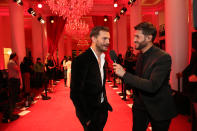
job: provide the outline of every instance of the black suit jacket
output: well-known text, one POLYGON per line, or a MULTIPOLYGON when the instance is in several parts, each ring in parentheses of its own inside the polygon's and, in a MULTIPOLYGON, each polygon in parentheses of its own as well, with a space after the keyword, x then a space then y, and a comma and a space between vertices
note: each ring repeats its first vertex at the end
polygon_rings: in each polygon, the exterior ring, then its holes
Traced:
POLYGON ((111 106, 110 105, 107 100, 105 86, 105 80, 106 76, 104 75, 103 87, 102 84, 99 66, 96 58, 94 54, 90 48, 88 50, 74 59, 72 63, 71 72, 71 76, 70 97, 73 102, 74 106, 75 106, 77 115, 81 122, 86 122, 95 118, 96 116, 97 111, 101 109, 101 108, 105 108, 108 110, 112 110, 111 106), (101 105, 101 95, 102 91, 104 95, 104 101, 101 105))
MULTIPOLYGON (((139 95, 145 106, 145 108, 150 115, 154 120, 166 120, 176 116, 176 111, 174 101, 172 96, 171 95, 171 89, 169 84, 169 80, 171 68, 171 57, 165 52, 158 48, 154 46, 153 45, 150 55, 146 61, 143 66, 141 77, 128 73, 126 73, 123 77, 125 83, 130 85, 135 90, 139 93, 139 95)), ((139 68, 138 62, 135 68, 139 68)), ((134 100, 134 104, 135 106, 135 102, 134 100)))

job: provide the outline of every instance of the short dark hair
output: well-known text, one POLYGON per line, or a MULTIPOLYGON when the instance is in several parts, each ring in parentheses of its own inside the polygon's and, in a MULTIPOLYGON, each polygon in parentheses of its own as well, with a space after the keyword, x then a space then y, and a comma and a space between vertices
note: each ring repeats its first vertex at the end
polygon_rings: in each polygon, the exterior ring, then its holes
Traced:
POLYGON ((16 58, 16 53, 12 53, 10 56, 9 60, 12 60, 15 56, 16 58))
POLYGON ((70 56, 68 56, 68 60, 72 60, 72 57, 70 56))
POLYGON ((94 36, 95 37, 97 37, 98 36, 100 31, 104 31, 109 32, 109 28, 104 26, 95 26, 92 30, 90 34, 90 38, 94 36))
POLYGON ((152 41, 153 43, 156 37, 157 31, 153 24, 148 22, 143 22, 139 24, 134 27, 135 30, 142 30, 142 33, 145 35, 152 35, 152 41))
POLYGON ((42 59, 39 57, 38 56, 37 61, 42 59))

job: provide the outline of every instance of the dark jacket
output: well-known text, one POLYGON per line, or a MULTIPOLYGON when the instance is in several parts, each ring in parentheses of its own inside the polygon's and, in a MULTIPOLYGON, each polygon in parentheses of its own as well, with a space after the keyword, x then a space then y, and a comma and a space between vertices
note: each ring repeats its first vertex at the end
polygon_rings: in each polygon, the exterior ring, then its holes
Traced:
MULTIPOLYGON (((142 74, 141 72, 141 77, 128 73, 127 73, 123 76, 124 82, 134 88, 132 89, 138 92, 141 99, 142 100, 146 110, 154 120, 165 120, 170 119, 175 116, 176 116, 176 111, 174 102, 173 98, 171 94, 171 89, 169 84, 169 80, 171 68, 171 59, 170 55, 158 48, 154 46, 153 46, 151 50, 150 54, 146 61, 143 65, 142 74)), ((139 66, 137 61, 136 70, 138 70, 139 66)), ((139 74, 139 71, 135 73, 139 74)), ((135 106, 135 101, 134 104, 135 106)))
POLYGON ((86 122, 89 120, 93 120, 96 116, 97 110, 98 112, 101 108, 105 108, 108 110, 112 110, 111 106, 110 105, 107 100, 105 86, 105 81, 106 77, 104 74, 104 78, 103 87, 102 84, 99 66, 96 58, 94 54, 90 48, 88 50, 74 59, 72 63, 71 72, 71 82, 70 93, 70 97, 76 109, 76 113, 78 117, 81 121, 86 122), (104 101, 101 105, 101 95, 102 91, 104 94, 104 101))

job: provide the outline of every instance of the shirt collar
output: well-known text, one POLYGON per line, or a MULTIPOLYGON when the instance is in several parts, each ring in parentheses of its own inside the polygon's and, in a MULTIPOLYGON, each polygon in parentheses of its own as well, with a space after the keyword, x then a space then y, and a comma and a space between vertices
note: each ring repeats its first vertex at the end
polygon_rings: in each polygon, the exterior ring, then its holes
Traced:
MULTIPOLYGON (((95 52, 92 48, 91 46, 90 48, 94 54, 97 60, 98 60, 98 57, 95 52)), ((105 54, 103 52, 100 57, 101 57, 101 60, 104 60, 105 58, 105 54)))
POLYGON ((153 50, 153 46, 149 48, 146 52, 142 53, 142 56, 149 56, 147 55, 151 54, 152 50, 153 50))

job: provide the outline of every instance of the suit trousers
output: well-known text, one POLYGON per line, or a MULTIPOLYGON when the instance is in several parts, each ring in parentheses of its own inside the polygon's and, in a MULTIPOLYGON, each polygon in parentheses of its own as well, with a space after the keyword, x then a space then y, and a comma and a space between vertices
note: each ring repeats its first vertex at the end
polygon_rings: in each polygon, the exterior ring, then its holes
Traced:
POLYGON ((147 128, 150 121, 152 127, 152 131, 168 131, 170 125, 171 119, 167 120, 157 121, 153 120, 148 113, 149 112, 147 112, 144 110, 133 109, 133 130, 131 131, 146 131, 147 128))
POLYGON ((108 110, 105 108, 103 108, 95 112, 97 114, 94 114, 94 117, 91 121, 90 119, 90 123, 87 127, 86 123, 81 122, 83 126, 84 130, 85 131, 103 131, 103 129, 107 121, 108 115, 108 110))

